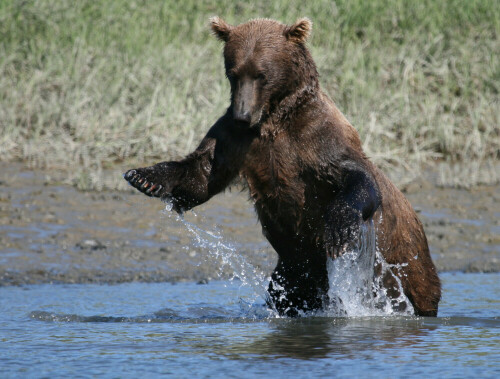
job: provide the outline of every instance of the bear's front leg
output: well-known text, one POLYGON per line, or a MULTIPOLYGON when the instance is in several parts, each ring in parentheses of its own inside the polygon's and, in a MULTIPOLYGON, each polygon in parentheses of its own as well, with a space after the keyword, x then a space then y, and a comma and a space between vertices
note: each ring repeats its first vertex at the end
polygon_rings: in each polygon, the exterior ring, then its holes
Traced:
POLYGON ((180 161, 162 162, 149 167, 132 169, 124 173, 124 178, 134 187, 146 195, 160 198, 171 203, 173 210, 181 213, 207 201, 213 196, 226 188, 235 177, 239 171, 249 140, 242 139, 241 135, 235 133, 232 129, 234 123, 230 112, 221 117, 211 128, 196 150, 180 161))
POLYGON ((346 173, 343 183, 343 191, 337 195, 328 207, 326 207, 324 246, 327 255, 334 259, 344 254, 347 250, 355 245, 358 241, 361 224, 372 218, 375 212, 379 207, 381 203, 381 197, 380 192, 374 180, 365 172, 361 170, 354 170, 346 173))
POLYGON ((172 204, 172 209, 179 213, 181 213, 209 199, 207 184, 207 178, 208 174, 203 167, 203 158, 196 160, 186 160, 179 162, 162 162, 150 167, 140 168, 130 170, 125 173, 124 177, 130 184, 141 192, 149 196, 158 197, 172 204))

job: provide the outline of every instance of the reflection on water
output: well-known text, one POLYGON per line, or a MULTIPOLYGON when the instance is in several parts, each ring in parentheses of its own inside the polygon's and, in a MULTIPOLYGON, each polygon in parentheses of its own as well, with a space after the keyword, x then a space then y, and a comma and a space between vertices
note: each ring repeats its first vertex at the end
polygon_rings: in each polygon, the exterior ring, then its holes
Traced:
POLYGON ((258 355, 264 357, 282 357, 302 359, 317 359, 337 356, 345 359, 357 357, 368 349, 377 350, 403 348, 417 342, 419 336, 424 336, 428 331, 436 328, 436 326, 422 327, 422 320, 412 319, 404 319, 386 320, 369 318, 365 319, 331 318, 307 318, 292 320, 282 320, 272 323, 271 332, 249 343, 229 344, 227 352, 235 356, 258 355))
POLYGON ((462 328, 500 328, 500 318, 437 318, 393 317, 336 318, 322 317, 309 317, 295 319, 232 317, 232 311, 225 312, 220 309, 205 307, 191 307, 189 312, 200 317, 187 318, 180 316, 178 312, 168 309, 162 310, 151 315, 128 317, 102 316, 83 316, 72 314, 58 314, 41 311, 30 312, 30 317, 38 321, 74 323, 157 323, 175 325, 182 330, 184 324, 191 328, 196 325, 203 325, 207 330, 215 327, 210 334, 196 336, 196 343, 190 339, 188 349, 192 355, 210 352, 233 359, 243 359, 248 356, 297 358, 305 360, 338 356, 345 358, 355 358, 367 352, 406 348, 423 343, 431 332, 443 327, 462 328), (242 342, 240 334, 242 328, 261 332, 246 335, 242 342))
POLYGON ((76 285, 46 285, 0 288, 0 361, 3 377, 32 376, 71 376, 78 375, 133 376, 149 374, 161 374, 182 377, 225 376, 268 377, 270 372, 276 372, 276 377, 311 377, 328 375, 345 376, 371 376, 392 377, 422 375, 461 377, 472 375, 480 368, 482 377, 495 377, 500 367, 500 314, 499 309, 500 275, 447 274, 442 276, 445 291, 439 318, 391 317, 306 317, 294 319, 279 318, 269 314, 263 303, 250 303, 254 298, 253 290, 239 282, 214 282, 204 285, 189 283, 168 284, 76 285))

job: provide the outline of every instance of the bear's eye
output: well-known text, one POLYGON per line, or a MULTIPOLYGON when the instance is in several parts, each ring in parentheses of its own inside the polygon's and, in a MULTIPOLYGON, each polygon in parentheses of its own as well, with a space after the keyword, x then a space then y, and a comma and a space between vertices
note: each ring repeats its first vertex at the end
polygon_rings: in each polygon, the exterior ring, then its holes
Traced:
POLYGON ((231 81, 233 81, 237 79, 237 75, 236 74, 233 70, 229 70, 226 74, 227 78, 231 81))
POLYGON ((267 82, 267 78, 266 77, 263 73, 259 73, 257 76, 257 81, 258 79, 261 83, 265 84, 267 82))

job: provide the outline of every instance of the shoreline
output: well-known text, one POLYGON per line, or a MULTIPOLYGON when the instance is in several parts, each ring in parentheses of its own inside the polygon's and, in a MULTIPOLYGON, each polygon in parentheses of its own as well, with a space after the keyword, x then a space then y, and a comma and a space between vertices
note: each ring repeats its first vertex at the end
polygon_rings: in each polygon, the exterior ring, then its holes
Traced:
MULTIPOLYGON (((120 192, 82 192, 70 186, 58 184, 64 181, 56 171, 30 171, 21 163, 10 164, 0 175, 0 286, 46 283, 79 283, 166 282, 193 281, 201 283, 218 279, 230 279, 234 270, 223 261, 227 258, 250 264, 267 275, 272 272, 277 259, 276 254, 263 237, 255 214, 245 192, 235 190, 217 196, 207 203, 186 214, 183 222, 175 215, 164 211, 165 206, 159 200, 149 198, 131 189, 120 192), (190 236, 189 227, 198 229, 214 240, 204 241, 205 245, 222 241, 223 251, 213 252, 207 247, 196 246, 194 234, 190 236)), ((403 191, 417 211, 426 231, 433 259, 439 272, 500 272, 500 185, 475 188, 471 190, 439 188, 422 179, 405 184, 403 191)), ((115 170, 111 175, 120 175, 115 170)))

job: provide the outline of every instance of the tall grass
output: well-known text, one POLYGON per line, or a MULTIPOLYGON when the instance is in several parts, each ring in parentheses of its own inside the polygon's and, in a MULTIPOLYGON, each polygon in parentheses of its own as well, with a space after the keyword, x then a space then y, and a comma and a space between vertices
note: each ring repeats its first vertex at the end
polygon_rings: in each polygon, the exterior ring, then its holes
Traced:
POLYGON ((158 159, 175 158, 193 149, 209 126, 223 113, 229 102, 229 88, 224 76, 220 43, 209 34, 208 17, 218 14, 234 25, 256 17, 270 17, 288 23, 306 15, 315 22, 309 46, 318 65, 323 87, 360 132, 368 154, 381 166, 399 165, 412 170, 424 164, 440 161, 481 166, 481 162, 499 161, 500 155, 500 61, 499 52, 500 8, 491 0, 436 0, 310 1, 294 0, 238 2, 226 0, 174 0, 112 1, 80 0, 76 2, 60 0, 1 0, 0 8, 0 161, 19 159, 34 167, 60 168, 66 171, 70 180, 81 188, 114 187, 120 178, 107 182, 101 173, 106 167, 122 171, 131 164, 147 165, 158 159))

